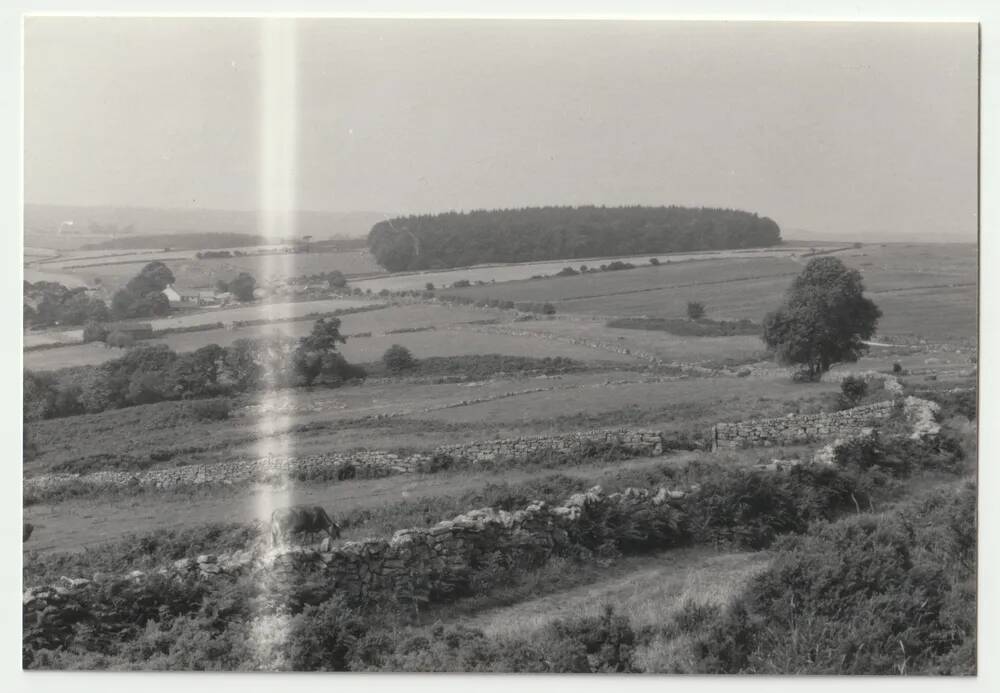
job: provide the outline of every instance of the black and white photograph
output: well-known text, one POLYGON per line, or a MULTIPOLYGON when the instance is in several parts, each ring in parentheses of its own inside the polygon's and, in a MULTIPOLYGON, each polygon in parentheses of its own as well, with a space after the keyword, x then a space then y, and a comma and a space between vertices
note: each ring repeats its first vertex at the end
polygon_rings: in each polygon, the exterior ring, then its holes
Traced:
POLYGON ((988 651, 979 645, 979 429, 981 25, 975 21, 768 21, 221 15, 27 15, 22 16, 22 198, 19 205, 23 323, 11 360, 21 359, 21 668, 45 671, 470 673, 976 677, 988 651))

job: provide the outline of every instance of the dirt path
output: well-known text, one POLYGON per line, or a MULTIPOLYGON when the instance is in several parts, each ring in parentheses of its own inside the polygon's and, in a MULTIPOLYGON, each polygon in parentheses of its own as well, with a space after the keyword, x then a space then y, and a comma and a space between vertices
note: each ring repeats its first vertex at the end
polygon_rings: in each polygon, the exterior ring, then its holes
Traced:
POLYGON ((130 534, 142 534, 165 528, 181 528, 213 523, 266 521, 274 508, 300 503, 323 505, 335 515, 359 509, 386 506, 399 501, 432 496, 460 494, 490 483, 518 483, 555 474, 587 479, 618 470, 649 467, 669 461, 681 464, 693 458, 693 453, 555 469, 512 470, 502 474, 490 472, 416 475, 401 475, 380 479, 312 484, 286 489, 264 486, 251 487, 241 491, 221 490, 215 495, 191 497, 172 493, 161 496, 141 496, 122 499, 74 500, 53 504, 40 504, 24 508, 24 519, 36 527, 25 549, 42 552, 71 551, 122 538, 130 534))
POLYGON ((750 578, 766 568, 772 558, 767 552, 745 553, 721 553, 707 547, 665 551, 654 555, 621 559, 609 572, 608 577, 600 581, 505 607, 488 610, 460 620, 463 624, 500 637, 517 637, 536 631, 556 619, 600 615, 605 605, 612 605, 617 613, 627 616, 634 627, 662 625, 689 599, 700 604, 726 604, 750 578))

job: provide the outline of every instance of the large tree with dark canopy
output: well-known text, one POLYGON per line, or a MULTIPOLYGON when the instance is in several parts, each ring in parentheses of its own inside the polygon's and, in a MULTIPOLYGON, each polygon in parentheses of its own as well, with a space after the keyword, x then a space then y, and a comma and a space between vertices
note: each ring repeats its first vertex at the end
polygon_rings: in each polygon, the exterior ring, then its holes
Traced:
POLYGON ((810 380, 816 380, 838 362, 853 362, 868 349, 863 342, 874 335, 881 311, 871 300, 863 296, 864 286, 860 273, 854 269, 849 269, 836 257, 823 257, 811 260, 789 288, 784 304, 765 318, 763 339, 780 362, 802 366, 802 373, 810 380))

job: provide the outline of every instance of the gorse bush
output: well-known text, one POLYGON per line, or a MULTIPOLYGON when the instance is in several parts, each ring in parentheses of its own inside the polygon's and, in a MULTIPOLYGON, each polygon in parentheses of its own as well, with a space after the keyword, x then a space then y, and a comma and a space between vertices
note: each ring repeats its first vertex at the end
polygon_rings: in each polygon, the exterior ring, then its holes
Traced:
POLYGON ((923 500, 909 502, 890 514, 853 517, 819 526, 805 536, 787 539, 777 547, 777 560, 723 613, 695 629, 692 652, 697 673, 832 674, 970 674, 976 673, 975 488, 968 485, 958 492, 940 491, 923 500))

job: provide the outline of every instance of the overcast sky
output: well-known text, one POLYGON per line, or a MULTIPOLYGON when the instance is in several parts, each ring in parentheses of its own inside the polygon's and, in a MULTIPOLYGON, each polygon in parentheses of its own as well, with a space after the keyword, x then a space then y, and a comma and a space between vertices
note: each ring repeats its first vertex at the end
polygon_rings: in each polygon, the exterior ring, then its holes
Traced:
POLYGON ((975 240, 977 182, 977 28, 973 25, 840 24, 332 20, 30 18, 25 23, 25 198, 30 203, 243 209, 290 206, 303 209, 405 213, 552 204, 675 204, 735 207, 770 216, 787 232, 803 228, 818 236, 975 240))

